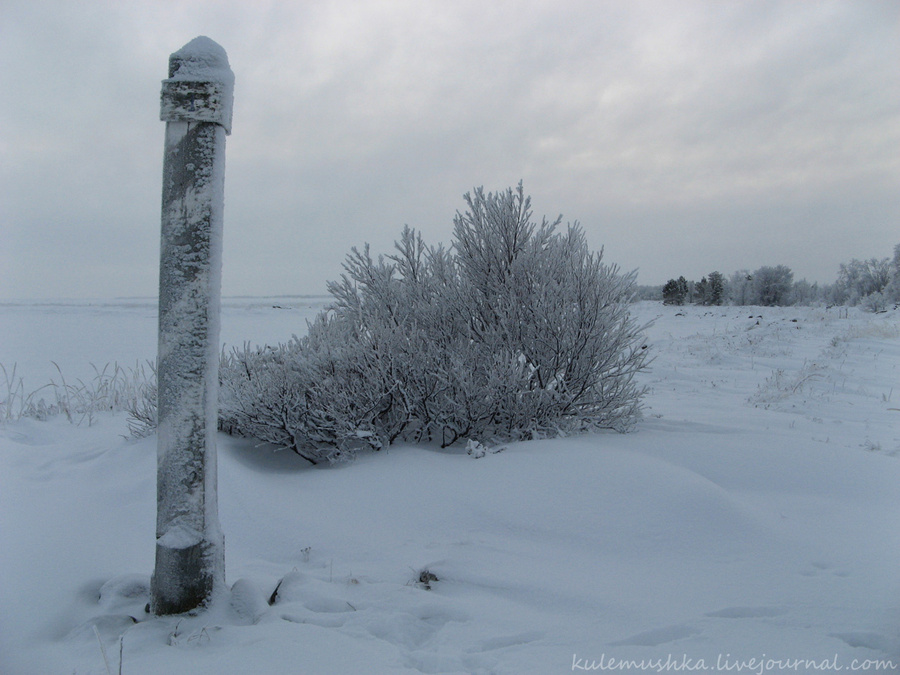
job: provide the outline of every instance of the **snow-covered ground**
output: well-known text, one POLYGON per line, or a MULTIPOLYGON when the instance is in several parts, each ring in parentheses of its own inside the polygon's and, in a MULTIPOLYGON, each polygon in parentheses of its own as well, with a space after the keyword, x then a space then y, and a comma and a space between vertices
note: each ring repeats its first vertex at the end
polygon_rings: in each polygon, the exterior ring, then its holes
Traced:
MULTIPOLYGON (((144 612, 154 553, 156 439, 127 440, 125 415, 94 417, 92 426, 24 419, 0 425, 0 671, 3 675, 377 673, 729 672, 733 673, 896 672, 900 662, 900 311, 875 316, 844 308, 678 308, 643 302, 634 309, 644 320, 656 319, 647 336, 657 357, 643 379, 650 388, 645 419, 635 432, 513 444, 477 460, 458 450, 398 446, 344 465, 312 468, 297 456, 221 435, 219 439, 219 502, 231 594, 204 615, 149 619, 144 612)), ((32 390, 58 375, 53 359, 67 378, 91 378, 90 363, 131 365, 155 356, 155 311, 152 301, 0 305, 0 363, 16 369, 32 390)), ((226 299, 222 338, 231 345, 284 341, 321 307, 322 299, 226 299)))

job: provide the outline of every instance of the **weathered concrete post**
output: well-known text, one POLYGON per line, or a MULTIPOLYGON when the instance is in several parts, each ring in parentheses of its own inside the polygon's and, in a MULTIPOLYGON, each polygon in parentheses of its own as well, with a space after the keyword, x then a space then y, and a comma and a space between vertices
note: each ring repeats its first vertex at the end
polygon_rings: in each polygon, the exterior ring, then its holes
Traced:
POLYGON ((234 78, 224 49, 209 38, 199 36, 170 56, 168 78, 162 84, 160 119, 166 122, 162 199, 158 363, 158 449, 156 559, 151 586, 151 610, 158 615, 182 613, 205 605, 225 586, 224 540, 218 520, 216 448, 220 294, 223 218, 225 137, 231 130, 234 78))

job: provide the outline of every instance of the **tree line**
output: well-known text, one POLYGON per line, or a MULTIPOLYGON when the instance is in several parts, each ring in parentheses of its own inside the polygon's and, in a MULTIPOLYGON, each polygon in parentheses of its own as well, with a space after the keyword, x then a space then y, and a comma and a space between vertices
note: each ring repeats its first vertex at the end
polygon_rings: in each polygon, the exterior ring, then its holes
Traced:
POLYGON ((817 304, 859 306, 871 311, 881 311, 900 303, 900 243, 894 249, 893 258, 873 258, 866 260, 853 259, 841 264, 835 283, 822 285, 809 282, 805 279, 795 280, 793 271, 785 265, 763 266, 754 271, 740 270, 727 277, 716 270, 696 281, 689 280, 682 276, 669 279, 663 286, 642 286, 638 288, 638 299, 661 300, 664 304, 675 305, 694 304, 708 306, 731 304, 736 305, 780 306, 817 304))

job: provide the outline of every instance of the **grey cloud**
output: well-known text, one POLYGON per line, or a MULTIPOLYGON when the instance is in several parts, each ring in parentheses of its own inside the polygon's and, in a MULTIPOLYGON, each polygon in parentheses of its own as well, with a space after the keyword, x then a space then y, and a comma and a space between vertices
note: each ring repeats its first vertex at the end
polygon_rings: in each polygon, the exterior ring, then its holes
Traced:
POLYGON ((350 246, 368 242, 385 252, 405 222, 421 229, 429 241, 447 240, 462 193, 477 185, 500 190, 523 179, 538 213, 581 220, 594 247, 606 246, 607 260, 641 269, 641 282, 659 283, 669 276, 782 263, 815 280, 831 281, 841 260, 890 254, 900 205, 895 194, 900 171, 896 26, 900 15, 896 3, 694 2, 355 2, 81 3, 9 3, 3 36, 0 115, 4 130, 1 217, 17 262, 5 275, 0 295, 154 294, 162 141, 157 99, 168 55, 197 34, 207 34, 225 47, 237 76, 234 131, 227 144, 225 293, 315 292, 340 273, 340 262, 350 246), (116 264, 109 263, 109 241, 116 244, 116 264))

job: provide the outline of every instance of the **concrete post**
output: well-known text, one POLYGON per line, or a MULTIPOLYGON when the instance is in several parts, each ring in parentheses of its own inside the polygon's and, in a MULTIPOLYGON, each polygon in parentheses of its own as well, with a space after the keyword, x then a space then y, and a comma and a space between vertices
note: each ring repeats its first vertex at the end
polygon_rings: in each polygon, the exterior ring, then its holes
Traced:
POLYGON ((158 615, 183 613, 206 605, 225 585, 224 540, 218 520, 216 454, 219 327, 223 217, 225 136, 230 133, 234 78, 224 49, 208 38, 199 36, 169 57, 169 78, 162 83, 160 119, 166 122, 162 199, 158 363, 158 447, 156 561, 151 586, 151 610, 158 615))

